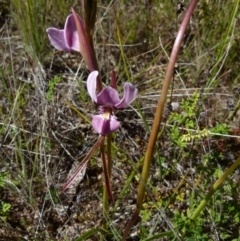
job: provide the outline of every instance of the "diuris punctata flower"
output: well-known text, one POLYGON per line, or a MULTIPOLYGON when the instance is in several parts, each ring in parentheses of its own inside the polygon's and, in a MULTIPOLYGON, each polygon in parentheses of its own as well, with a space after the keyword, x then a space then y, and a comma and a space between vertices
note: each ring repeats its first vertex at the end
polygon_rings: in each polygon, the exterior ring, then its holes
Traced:
POLYGON ((87 81, 87 89, 90 96, 95 103, 100 106, 100 115, 92 115, 92 125, 95 131, 101 135, 105 136, 116 130, 120 127, 120 122, 116 118, 114 114, 114 110, 119 110, 127 108, 130 103, 136 98, 138 91, 132 84, 128 82, 124 84, 124 91, 123 98, 120 100, 117 90, 109 86, 102 89, 102 90, 98 95, 96 92, 97 81, 98 71, 94 71, 89 74, 87 81))

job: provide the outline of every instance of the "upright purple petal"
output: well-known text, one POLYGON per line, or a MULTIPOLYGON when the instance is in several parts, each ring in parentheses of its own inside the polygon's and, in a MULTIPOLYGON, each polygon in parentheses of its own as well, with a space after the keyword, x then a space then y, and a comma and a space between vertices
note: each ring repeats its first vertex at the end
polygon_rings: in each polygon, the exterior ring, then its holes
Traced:
POLYGON ((96 103, 97 101, 96 89, 97 81, 98 71, 94 71, 90 73, 87 80, 87 89, 89 94, 92 99, 92 101, 96 103))
POLYGON ((136 98, 138 91, 131 83, 125 83, 124 86, 124 93, 123 97, 120 102, 115 105, 115 108, 118 109, 123 109, 125 108, 136 98))
POLYGON ((101 135, 105 136, 106 135, 110 134, 112 132, 116 131, 120 126, 120 122, 117 121, 114 117, 115 116, 110 115, 110 119, 104 118, 104 116, 102 115, 93 115, 92 118, 92 125, 95 131, 101 135))
POLYGON ((111 87, 105 87, 97 96, 97 104, 100 105, 104 106, 113 107, 120 102, 120 100, 117 91, 111 87))
POLYGON ((64 32, 64 30, 58 30, 60 29, 49 27, 51 28, 47 28, 47 31, 46 29, 50 41, 53 46, 57 49, 61 51, 71 51, 71 49, 67 45, 65 41, 64 32))
MULTIPOLYGON (((64 28, 64 35, 66 43, 67 46, 72 50, 73 50, 81 52, 81 49, 78 34, 76 25, 73 14, 72 14, 67 17, 64 28)), ((78 17, 80 22, 84 22, 83 21, 77 14, 77 18, 78 17)))

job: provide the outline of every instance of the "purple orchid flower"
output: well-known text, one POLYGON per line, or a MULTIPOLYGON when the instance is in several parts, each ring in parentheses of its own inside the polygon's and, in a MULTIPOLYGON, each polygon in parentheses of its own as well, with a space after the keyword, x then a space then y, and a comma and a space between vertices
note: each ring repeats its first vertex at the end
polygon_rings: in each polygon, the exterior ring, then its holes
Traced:
MULTIPOLYGON (((66 18, 64 29, 59 29, 51 27, 46 30, 50 41, 53 46, 57 49, 61 51, 66 51, 70 52, 71 51, 77 51, 81 52, 78 35, 77 28, 74 18, 73 13, 66 18)), ((84 25, 82 19, 77 15, 82 25, 84 25)))
POLYGON ((136 98, 138 91, 131 83, 124 83, 124 91, 123 98, 120 100, 118 93, 115 89, 109 86, 104 88, 99 94, 96 94, 96 90, 97 82, 98 71, 92 71, 88 77, 87 82, 87 89, 90 96, 95 103, 100 106, 100 115, 92 115, 92 125, 95 131, 101 135, 105 136, 116 130, 120 127, 120 122, 116 118, 114 114, 114 110, 119 110, 127 108, 130 103, 136 98))
POLYGON ((50 41, 53 46, 57 49, 61 51, 76 51, 80 52, 84 59, 90 71, 93 71, 97 69, 97 64, 96 59, 94 55, 93 44, 91 45, 87 36, 86 30, 84 22, 72 7, 72 14, 68 16, 65 22, 65 24, 64 29, 59 29, 51 27, 46 30, 50 41))

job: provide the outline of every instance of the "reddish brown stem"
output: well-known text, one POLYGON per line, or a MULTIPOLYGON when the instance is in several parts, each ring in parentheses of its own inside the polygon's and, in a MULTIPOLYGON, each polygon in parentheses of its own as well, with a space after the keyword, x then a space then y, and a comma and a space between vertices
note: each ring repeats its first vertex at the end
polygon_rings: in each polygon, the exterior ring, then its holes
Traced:
POLYGON ((103 143, 100 147, 101 152, 101 156, 103 165, 103 171, 105 180, 105 184, 107 191, 109 197, 111 202, 112 202, 113 205, 114 203, 114 198, 112 194, 112 191, 110 182, 108 166, 105 156, 104 144, 103 143))
POLYGON ((146 186, 149 174, 150 166, 153 155, 158 133, 161 121, 165 103, 167 98, 167 95, 174 68, 184 35, 192 14, 199 0, 192 0, 189 5, 179 30, 176 38, 174 44, 169 61, 166 72, 160 97, 159 98, 155 115, 152 128, 149 139, 144 161, 142 172, 138 189, 136 209, 124 232, 123 236, 122 241, 125 241, 129 233, 132 226, 135 222, 141 209, 145 194, 146 186))

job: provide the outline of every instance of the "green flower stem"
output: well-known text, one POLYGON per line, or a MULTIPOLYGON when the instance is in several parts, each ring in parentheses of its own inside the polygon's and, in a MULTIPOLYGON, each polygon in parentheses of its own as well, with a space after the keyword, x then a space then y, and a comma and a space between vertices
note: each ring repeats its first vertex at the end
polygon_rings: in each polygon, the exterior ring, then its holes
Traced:
POLYGON ((226 170, 223 174, 214 184, 211 188, 207 195, 206 196, 201 202, 194 212, 190 218, 190 219, 194 220, 198 217, 200 213, 206 205, 209 200, 210 200, 213 195, 227 178, 228 178, 229 174, 230 176, 240 164, 240 155, 237 160, 226 170))
POLYGON ((146 186, 149 174, 151 159, 152 161, 155 146, 161 121, 165 103, 167 98, 167 94, 177 58, 186 29, 190 20, 190 18, 199 0, 192 0, 187 10, 179 30, 173 47, 167 68, 165 77, 160 97, 159 98, 155 115, 152 128, 149 139, 147 149, 145 154, 145 158, 142 170, 142 172, 138 189, 137 201, 136 208, 124 232, 123 236, 122 241, 125 241, 127 238, 131 228, 139 215, 142 205, 144 199, 146 186))

